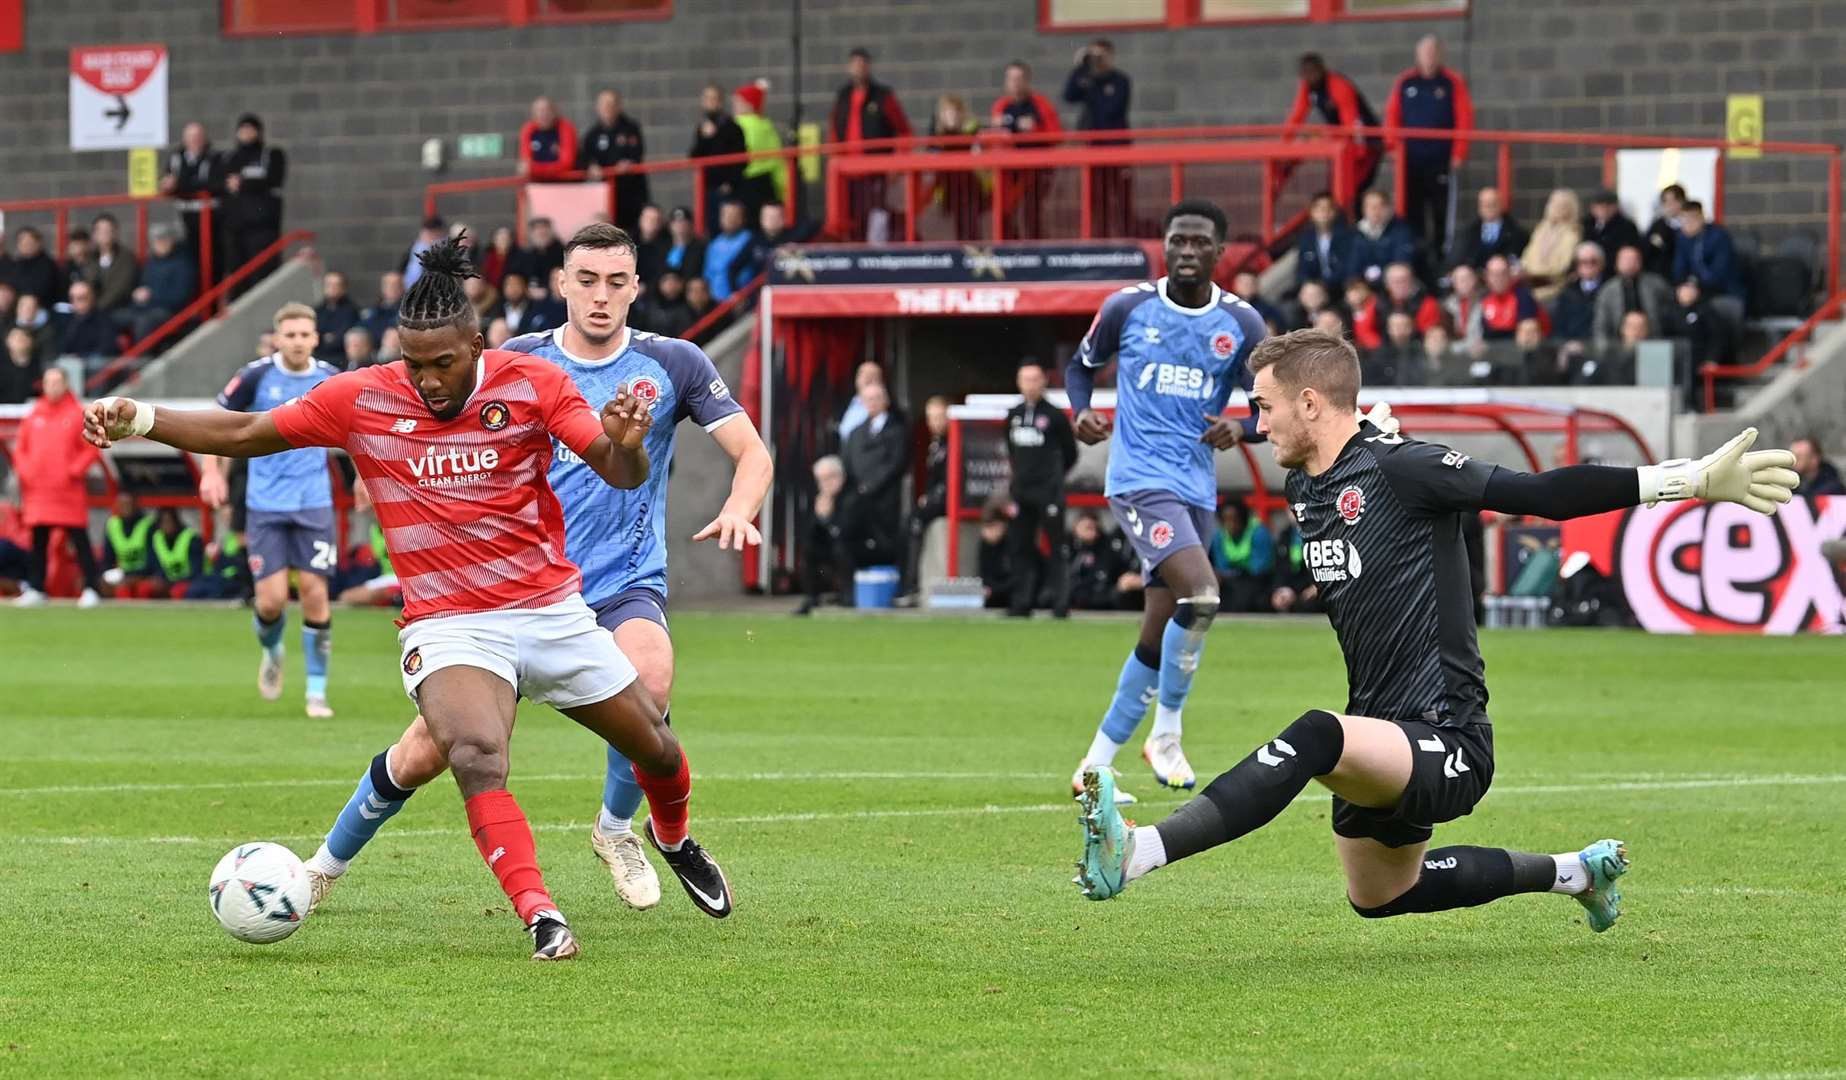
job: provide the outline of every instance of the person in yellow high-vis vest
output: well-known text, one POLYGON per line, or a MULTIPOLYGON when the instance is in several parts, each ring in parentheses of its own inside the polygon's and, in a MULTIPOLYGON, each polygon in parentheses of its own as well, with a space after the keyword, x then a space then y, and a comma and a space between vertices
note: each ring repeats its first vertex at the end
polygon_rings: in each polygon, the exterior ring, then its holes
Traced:
POLYGON ((147 598, 158 586, 158 575, 149 559, 149 541, 154 525, 153 517, 143 513, 135 496, 126 491, 117 495, 115 513, 105 522, 105 582, 115 587, 117 596, 147 598))
MULTIPOLYGON (((779 151, 784 145, 781 136, 772 122, 762 114, 765 105, 767 82, 760 80, 735 89, 733 93, 733 119, 744 134, 746 152, 756 153, 779 151)), ((767 202, 788 203, 788 162, 780 156, 766 156, 748 162, 743 169, 743 180, 738 196, 746 208, 745 221, 756 221, 761 206, 767 202)))
POLYGON ((205 567, 203 545, 196 531, 182 520, 177 510, 164 507, 159 513, 156 526, 151 539, 151 547, 155 563, 164 582, 163 594, 173 598, 183 598, 194 581, 203 574, 205 567))

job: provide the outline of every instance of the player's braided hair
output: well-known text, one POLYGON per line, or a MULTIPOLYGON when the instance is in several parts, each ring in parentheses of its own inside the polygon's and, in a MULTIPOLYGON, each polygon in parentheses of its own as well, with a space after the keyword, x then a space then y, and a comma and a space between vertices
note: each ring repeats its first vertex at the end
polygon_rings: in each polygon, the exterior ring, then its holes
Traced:
POLYGON ((417 331, 438 329, 451 326, 469 330, 478 329, 478 314, 462 287, 466 278, 478 276, 461 241, 467 234, 437 242, 417 256, 423 272, 402 298, 397 322, 401 329, 417 331))

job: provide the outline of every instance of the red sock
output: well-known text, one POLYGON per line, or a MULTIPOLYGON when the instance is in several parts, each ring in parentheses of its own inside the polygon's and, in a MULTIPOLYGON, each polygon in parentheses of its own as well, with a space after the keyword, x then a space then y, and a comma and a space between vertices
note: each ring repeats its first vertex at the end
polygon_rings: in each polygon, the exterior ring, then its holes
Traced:
POLYGON ((670 777, 651 776, 636 766, 631 766, 638 784, 646 795, 655 836, 662 845, 673 846, 683 841, 688 835, 689 801, 691 785, 688 762, 682 750, 678 771, 670 777))
POLYGON ((529 925, 535 913, 555 906, 547 891, 537 862, 533 837, 525 815, 510 792, 500 789, 479 794, 466 800, 465 808, 473 837, 479 851, 513 905, 522 922, 529 925))

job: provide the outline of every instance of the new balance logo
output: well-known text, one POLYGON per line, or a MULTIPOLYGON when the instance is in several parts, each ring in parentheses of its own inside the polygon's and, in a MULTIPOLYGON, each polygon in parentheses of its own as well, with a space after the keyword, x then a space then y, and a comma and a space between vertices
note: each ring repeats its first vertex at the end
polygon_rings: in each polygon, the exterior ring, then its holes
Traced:
POLYGON ((505 855, 505 851, 504 847, 498 847, 487 857, 487 863, 491 869, 497 862, 501 858, 505 855))
POLYGON ((405 434, 413 432, 417 425, 417 420, 410 418, 399 418, 392 424, 391 429, 394 433, 405 434))
POLYGON ((1260 764, 1270 767, 1276 767, 1284 763, 1288 759, 1296 756, 1296 751, 1291 745, 1278 737, 1270 743, 1258 748, 1255 755, 1260 764), (1269 752, 1272 745, 1281 754, 1287 756, 1279 756, 1275 753, 1269 752))

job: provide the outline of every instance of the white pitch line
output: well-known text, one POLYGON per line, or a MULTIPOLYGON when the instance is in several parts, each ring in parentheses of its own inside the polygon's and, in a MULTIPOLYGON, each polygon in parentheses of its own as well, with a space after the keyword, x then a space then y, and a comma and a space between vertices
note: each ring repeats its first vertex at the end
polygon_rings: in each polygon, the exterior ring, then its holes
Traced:
MULTIPOLYGON (((950 781, 963 780, 985 780, 1039 782, 1056 780, 1055 774, 1022 772, 838 771, 784 772, 692 773, 694 781, 727 782, 790 782, 872 780, 950 781)), ((21 788, 0 788, 0 796, 12 795, 21 796, 103 793, 156 793, 211 790, 351 786, 357 781, 354 776, 333 778, 302 778, 232 782, 130 783, 83 785, 57 785, 21 788)), ((603 776, 586 774, 563 774, 513 775, 509 781, 519 784, 551 782, 598 782, 603 776)))
MULTIPOLYGON (((1008 806, 992 804, 974 807, 796 812, 758 815, 698 817, 697 822, 702 825, 763 825, 937 817, 966 817, 997 814, 1073 812, 1075 802, 1057 802, 1008 806)), ((1644 781, 1621 784, 1541 785, 1492 788, 1490 796, 1511 796, 1596 793, 1613 789, 1627 791, 1666 791, 1767 786, 1810 786, 1846 783, 1846 774, 1786 775, 1679 781, 1644 781)), ((143 837, 96 835, 84 836, 16 837, 19 842, 67 846, 98 844, 207 844, 227 841, 189 836, 143 837)), ((457 835, 458 828, 387 830, 386 835, 397 837, 429 837, 457 835)), ((580 821, 533 824, 534 832, 572 831, 588 827, 580 821)), ((1294 804, 1321 803, 1329 796, 1323 789, 1296 797, 1294 804)), ((274 840, 319 840, 322 833, 269 837, 274 840)), ((1149 800, 1139 806, 1176 806, 1177 800, 1149 800)))

